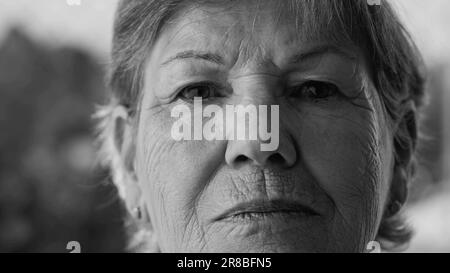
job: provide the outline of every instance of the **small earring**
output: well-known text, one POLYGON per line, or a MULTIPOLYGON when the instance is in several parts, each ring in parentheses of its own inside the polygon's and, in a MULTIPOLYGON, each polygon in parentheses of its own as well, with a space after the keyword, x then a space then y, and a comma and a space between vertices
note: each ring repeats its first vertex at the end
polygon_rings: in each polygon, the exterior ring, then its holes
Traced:
POLYGON ((142 214, 141 209, 138 205, 138 207, 135 207, 132 211, 132 216, 137 219, 139 220, 142 219, 142 214))

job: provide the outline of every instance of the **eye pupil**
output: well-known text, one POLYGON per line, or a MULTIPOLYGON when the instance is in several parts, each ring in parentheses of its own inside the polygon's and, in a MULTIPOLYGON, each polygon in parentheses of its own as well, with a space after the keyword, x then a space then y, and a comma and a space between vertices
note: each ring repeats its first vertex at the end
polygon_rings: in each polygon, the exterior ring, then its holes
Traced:
POLYGON ((207 87, 201 87, 203 88, 199 88, 199 92, 201 97, 209 97, 210 95, 210 91, 209 93, 210 89, 207 87))
POLYGON ((201 87, 199 86, 192 89, 190 90, 193 92, 191 92, 194 97, 201 97, 203 98, 208 97, 208 92, 207 87, 201 86, 201 87))

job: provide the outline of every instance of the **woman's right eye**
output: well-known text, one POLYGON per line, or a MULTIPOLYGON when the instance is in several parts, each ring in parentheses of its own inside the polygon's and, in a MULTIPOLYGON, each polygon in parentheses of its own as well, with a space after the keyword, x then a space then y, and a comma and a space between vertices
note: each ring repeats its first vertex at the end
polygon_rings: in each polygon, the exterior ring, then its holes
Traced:
POLYGON ((188 86, 184 88, 178 93, 178 97, 189 101, 194 100, 195 97, 199 97, 203 99, 204 100, 208 99, 212 97, 218 96, 218 91, 216 86, 209 83, 200 83, 202 84, 197 84, 188 86))

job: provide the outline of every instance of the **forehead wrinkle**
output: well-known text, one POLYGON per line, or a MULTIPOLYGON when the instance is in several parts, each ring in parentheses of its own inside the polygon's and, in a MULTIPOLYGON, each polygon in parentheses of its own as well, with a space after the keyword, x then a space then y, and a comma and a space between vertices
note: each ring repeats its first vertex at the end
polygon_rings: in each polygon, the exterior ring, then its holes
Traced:
MULTIPOLYGON (((306 10, 313 8, 310 3, 301 3, 295 0, 273 1, 263 7, 276 7, 270 10, 264 10, 259 0, 252 5, 245 5, 239 10, 237 6, 226 8, 222 17, 217 17, 217 10, 210 6, 191 5, 183 12, 185 16, 174 19, 181 25, 176 27, 175 33, 170 36, 169 44, 179 39, 178 44, 183 45, 191 43, 195 46, 199 45, 202 50, 215 45, 224 55, 230 55, 233 64, 239 61, 243 65, 258 57, 271 57, 272 50, 287 47, 302 47, 306 43, 323 43, 330 36, 334 34, 332 29, 324 32, 319 29, 328 30, 324 26, 330 23, 321 21, 317 24, 314 20, 323 18, 323 14, 316 16, 308 16, 304 18, 306 10), (264 35, 272 36, 274 39, 267 39, 262 42, 257 34, 259 30, 264 35), (244 16, 248 17, 247 10, 253 14, 253 18, 246 20, 244 16), (309 33, 314 26, 318 30, 313 34, 309 33), (261 12, 267 12, 267 16, 261 17, 261 12), (307 22, 311 19, 315 22, 307 22), (268 25, 268 21, 274 22, 268 25), (292 21, 297 22, 292 25, 292 21)), ((333 19, 328 17, 327 21, 333 19)))
MULTIPOLYGON (((179 32, 195 23, 204 24, 205 20, 208 26, 219 29, 217 31, 206 29, 204 34, 201 27, 193 26, 197 31, 190 31, 196 35, 205 37, 204 41, 212 41, 215 45, 214 39, 218 38, 220 42, 216 44, 220 46, 232 48, 234 52, 230 52, 234 57, 232 64, 240 60, 247 62, 253 57, 261 56, 265 55, 265 49, 256 34, 257 14, 255 14, 254 20, 251 22, 250 35, 248 35, 249 26, 241 19, 244 15, 242 11, 232 12, 230 16, 238 16, 237 20, 231 20, 233 21, 231 25, 222 26, 222 24, 210 23, 216 21, 215 17, 210 14, 210 12, 205 12, 202 10, 200 14, 203 18, 196 20, 190 20, 190 22, 183 24, 181 28, 177 30, 175 36, 181 36, 179 32), (221 32, 225 29, 224 33, 221 32)), ((189 40, 189 34, 185 34, 189 40)), ((171 40, 177 38, 179 37, 175 37, 171 40)))
MULTIPOLYGON (((318 39, 327 40, 331 39, 338 40, 348 40, 348 37, 343 37, 347 31, 336 24, 332 22, 338 20, 339 14, 334 14, 332 2, 330 8, 326 8, 322 2, 310 1, 288 0, 274 0, 272 1, 245 1, 237 3, 236 1, 208 1, 188 3, 181 14, 186 15, 187 13, 200 11, 203 16, 207 16, 212 19, 218 18, 222 20, 227 14, 233 17, 227 24, 238 25, 242 18, 249 18, 249 13, 253 14, 252 23, 246 31, 252 35, 258 27, 258 24, 263 25, 267 23, 268 17, 271 17, 276 27, 276 32, 283 28, 278 27, 283 23, 294 27, 289 36, 300 36, 307 40, 318 39), (268 14, 259 19, 266 6, 268 14)), ((180 14, 178 12, 178 18, 184 18, 180 14)))
POLYGON ((252 24, 251 35, 253 35, 255 28, 256 22, 258 18, 260 5, 260 2, 257 2, 257 6, 256 7, 254 16, 252 24))
MULTIPOLYGON (((258 57, 271 57, 267 47, 271 45, 269 44, 262 43, 256 35, 257 29, 263 33, 271 35, 273 37, 281 37, 284 35, 277 35, 285 31, 286 25, 288 28, 293 27, 289 20, 282 19, 287 17, 297 19, 294 21, 298 22, 299 14, 293 15, 292 13, 284 1, 273 1, 269 4, 276 7, 268 11, 264 21, 262 17, 260 16, 263 8, 260 1, 256 1, 256 8, 250 8, 250 11, 254 14, 251 24, 250 32, 245 26, 241 26, 242 30, 238 31, 239 35, 243 33, 246 34, 239 42, 239 53, 235 61, 241 60, 241 65, 244 65, 252 59, 258 59, 258 57), (271 29, 266 28, 267 20, 274 22, 275 27, 271 29)), ((295 36, 294 40, 296 43, 301 40, 297 34, 298 26, 293 30, 289 28, 287 37, 291 37, 295 36)), ((239 17, 246 16, 243 11, 236 11, 241 15, 239 17)), ((240 20, 236 20, 232 27, 239 24, 240 20)), ((296 1, 289 0, 289 3, 296 3, 296 1)), ((228 35, 231 31, 231 27, 226 33, 228 35)), ((270 60, 266 60, 271 62, 271 64, 275 64, 270 60)), ((274 41, 272 39, 269 43, 274 41)))

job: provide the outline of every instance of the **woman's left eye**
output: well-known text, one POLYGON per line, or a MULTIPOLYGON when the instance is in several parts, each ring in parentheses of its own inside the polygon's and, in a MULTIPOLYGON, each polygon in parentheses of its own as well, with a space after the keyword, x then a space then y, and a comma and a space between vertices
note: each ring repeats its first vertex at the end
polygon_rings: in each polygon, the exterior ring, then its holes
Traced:
POLYGON ((194 100, 195 97, 199 97, 205 100, 209 99, 210 98, 215 97, 220 95, 217 89, 219 89, 217 87, 211 84, 207 83, 198 83, 200 84, 196 84, 188 86, 184 88, 178 93, 178 97, 182 98, 182 99, 190 101, 194 100))
POLYGON ((324 82, 314 81, 310 81, 305 83, 298 87, 296 87, 290 92, 292 97, 304 99, 315 100, 322 100, 339 95, 340 93, 339 88, 335 85, 330 83, 324 82))

